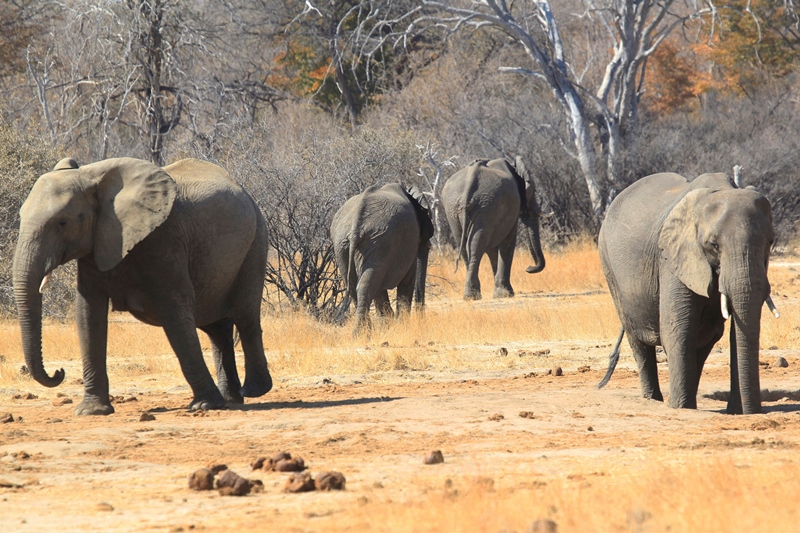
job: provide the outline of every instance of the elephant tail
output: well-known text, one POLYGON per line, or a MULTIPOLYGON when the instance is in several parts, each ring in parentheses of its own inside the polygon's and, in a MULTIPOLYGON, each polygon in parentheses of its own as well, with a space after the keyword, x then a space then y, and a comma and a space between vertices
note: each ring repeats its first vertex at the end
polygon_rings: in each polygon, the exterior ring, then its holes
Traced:
POLYGON ((466 244, 466 237, 468 229, 468 218, 465 210, 464 222, 462 225, 462 230, 459 244, 457 254, 455 265, 455 273, 458 269, 459 260, 462 256, 462 252, 466 263, 470 260, 467 255, 466 244))
POLYGON ((346 297, 349 301, 351 298, 354 302, 356 299, 355 295, 358 282, 358 277, 355 264, 355 252, 357 245, 357 240, 351 232, 348 254, 348 267, 346 284, 347 290, 346 297))
POLYGON ((609 357, 609 364, 608 369, 604 377, 597 386, 598 389, 603 388, 609 381, 614 371, 619 359, 620 353, 620 348, 625 332, 624 326, 621 329, 619 336, 613 349, 609 357))

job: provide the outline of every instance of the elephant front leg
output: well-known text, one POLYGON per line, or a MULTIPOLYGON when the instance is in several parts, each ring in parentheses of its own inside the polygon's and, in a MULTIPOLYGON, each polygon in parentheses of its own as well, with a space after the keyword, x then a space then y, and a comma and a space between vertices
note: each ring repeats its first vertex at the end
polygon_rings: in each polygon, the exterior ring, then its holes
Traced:
POLYGON ((660 311, 660 335, 668 360, 670 387, 669 406, 676 408, 697 409, 696 397, 699 380, 698 356, 697 341, 698 343, 697 325, 700 319, 700 303, 695 300, 695 294, 683 287, 675 290, 668 291, 666 297, 662 291, 660 311))
POLYGON ((108 296, 80 281, 82 277, 79 269, 79 280, 76 301, 76 319, 82 358, 84 394, 83 400, 75 409, 75 415, 108 415, 115 412, 110 400, 107 370, 108 305, 108 296))

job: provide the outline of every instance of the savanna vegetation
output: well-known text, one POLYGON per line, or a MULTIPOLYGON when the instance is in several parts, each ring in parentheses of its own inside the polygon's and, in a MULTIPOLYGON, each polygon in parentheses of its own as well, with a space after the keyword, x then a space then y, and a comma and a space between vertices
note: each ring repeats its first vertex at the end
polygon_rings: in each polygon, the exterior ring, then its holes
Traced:
MULTIPOLYGON (((181 0, 57 1, 14 0, 0 5, 3 33, 0 57, 0 171, 3 189, 0 219, 0 306, 7 317, 14 314, 8 275, 18 208, 33 180, 65 155, 84 163, 108 157, 135 156, 161 164, 188 156, 219 162, 249 189, 270 223, 273 249, 265 294, 272 307, 302 307, 317 317, 328 317, 341 298, 342 286, 334 271, 328 229, 331 216, 346 198, 368 185, 400 180, 423 188, 434 202, 447 176, 477 157, 522 156, 534 175, 543 210, 553 212, 543 231, 552 251, 577 238, 594 237, 608 202, 624 187, 650 172, 673 171, 689 176, 741 166, 741 184, 755 186, 770 197, 774 211, 778 252, 793 247, 798 209, 798 44, 798 20, 792 4, 773 0, 734 0, 723 5, 709 2, 595 2, 591 1, 494 3, 379 0, 321 3, 284 0, 186 2, 181 0)), ((64 267, 45 303, 45 313, 58 318, 69 314, 72 271, 64 267)), ((437 236, 437 250, 448 252, 449 234, 445 222, 437 236)))

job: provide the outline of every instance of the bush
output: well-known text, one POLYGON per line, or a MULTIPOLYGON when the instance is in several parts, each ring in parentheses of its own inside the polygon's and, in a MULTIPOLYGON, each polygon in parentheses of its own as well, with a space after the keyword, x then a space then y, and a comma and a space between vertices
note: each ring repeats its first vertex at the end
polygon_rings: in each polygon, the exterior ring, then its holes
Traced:
MULTIPOLYGON (((19 230, 19 211, 36 179, 53 168, 58 159, 58 152, 45 138, 37 133, 21 130, 14 124, 7 120, 0 113, 0 315, 7 319, 16 316, 16 307, 13 290, 12 269, 13 257, 19 230)), ((43 314, 50 317, 65 318, 72 308, 75 291, 75 264, 73 262, 55 271, 43 301, 43 314)))

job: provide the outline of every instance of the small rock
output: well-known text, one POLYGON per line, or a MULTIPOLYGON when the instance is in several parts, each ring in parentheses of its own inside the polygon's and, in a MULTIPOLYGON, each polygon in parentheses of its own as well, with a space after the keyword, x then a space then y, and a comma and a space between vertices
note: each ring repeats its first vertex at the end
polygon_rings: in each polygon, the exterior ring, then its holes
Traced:
POLYGON ((533 355, 538 356, 542 356, 549 355, 550 353, 550 349, 542 349, 534 352, 533 355))
POLYGON ((498 355, 503 356, 507 356, 508 354, 508 350, 504 347, 500 347, 498 350, 498 355))
POLYGON ((768 350, 775 350, 779 349, 778 346, 773 345, 768 348, 768 350))
POLYGON ((30 372, 27 366, 26 365, 22 365, 19 371, 20 375, 27 376, 25 375, 30 375, 30 372))
POLYGON ((201 468, 192 473, 189 479, 189 488, 196 491, 212 490, 214 487, 214 473, 209 469, 205 468, 201 468))
POLYGON ((552 520, 548 519, 539 519, 534 522, 527 528, 525 533, 557 533, 558 529, 557 523, 552 520))
POLYGON ((372 486, 373 488, 380 489, 384 488, 384 486, 382 482, 380 481, 375 481, 372 486))
POLYGON ((247 495, 250 491, 252 486, 250 481, 240 476, 231 470, 227 469, 217 478, 217 486, 221 496, 242 496, 247 495))
POLYGON ((21 399, 27 400, 38 399, 38 396, 32 393, 29 392, 21 396, 21 399))
POLYGON ((435 342, 434 341, 430 341, 426 344, 428 344, 428 346, 434 346, 435 344, 435 342))
POLYGON ((435 450, 428 455, 424 460, 424 464, 428 465, 439 464, 444 462, 443 453, 439 450, 435 450))
POLYGON ((114 507, 109 503, 105 502, 101 502, 96 505, 96 510, 99 511, 106 512, 113 511, 114 507))
POLYGON ((83 379, 81 378, 76 378, 70 383, 77 385, 83 385, 83 379))
POLYGON ((771 365, 777 368, 785 368, 789 366, 787 361, 784 357, 780 357, 775 358, 775 359, 771 365))
POLYGON ((264 465, 265 461, 267 461, 267 457, 259 457, 255 459, 254 459, 250 464, 252 470, 257 470, 261 469, 264 465))
POLYGON ((285 492, 294 493, 313 491, 316 487, 314 481, 309 473, 293 473, 287 480, 284 490, 285 492))
POLYGON ((142 413, 139 419, 140 422, 151 421, 153 421, 157 418, 152 414, 147 412, 143 412, 145 413, 142 413))
POLYGON ((489 416, 488 420, 493 421, 500 421, 504 419, 504 415, 497 413, 494 414, 490 416, 489 416))
POLYGON ((590 366, 586 365, 576 368, 579 373, 583 373, 587 372, 591 370, 590 366))
POLYGON ((519 417, 530 419, 534 419, 535 417, 534 413, 529 411, 522 411, 519 413, 519 417))
POLYGON ((0 423, 9 423, 14 422, 14 418, 12 414, 10 413, 7 413, 0 415, 0 423))
POLYGON ((344 476, 339 472, 331 471, 329 472, 323 472, 317 475, 314 481, 316 490, 324 491, 339 490, 344 490, 346 481, 344 476))
POLYGON ((544 375, 552 375, 553 371, 550 369, 546 369, 548 370, 544 371, 544 375))
POLYGON ((74 403, 72 402, 74 401, 70 398, 63 397, 65 398, 57 398, 57 399, 53 401, 53 406, 61 406, 74 403))
POLYGON ((563 375, 563 371, 561 367, 559 366, 557 366, 552 369, 552 375, 557 376, 561 376, 563 375))
POLYGON ((593 426, 588 426, 587 431, 591 432, 595 431, 594 430, 593 426))
POLYGON ((666 354, 662 352, 663 353, 657 353, 656 358, 656 362, 660 364, 666 363, 667 362, 667 358, 666 354))
POLYGON ((301 457, 297 457, 290 459, 283 459, 278 461, 274 463, 273 470, 279 472, 300 472, 306 469, 304 461, 301 457))

